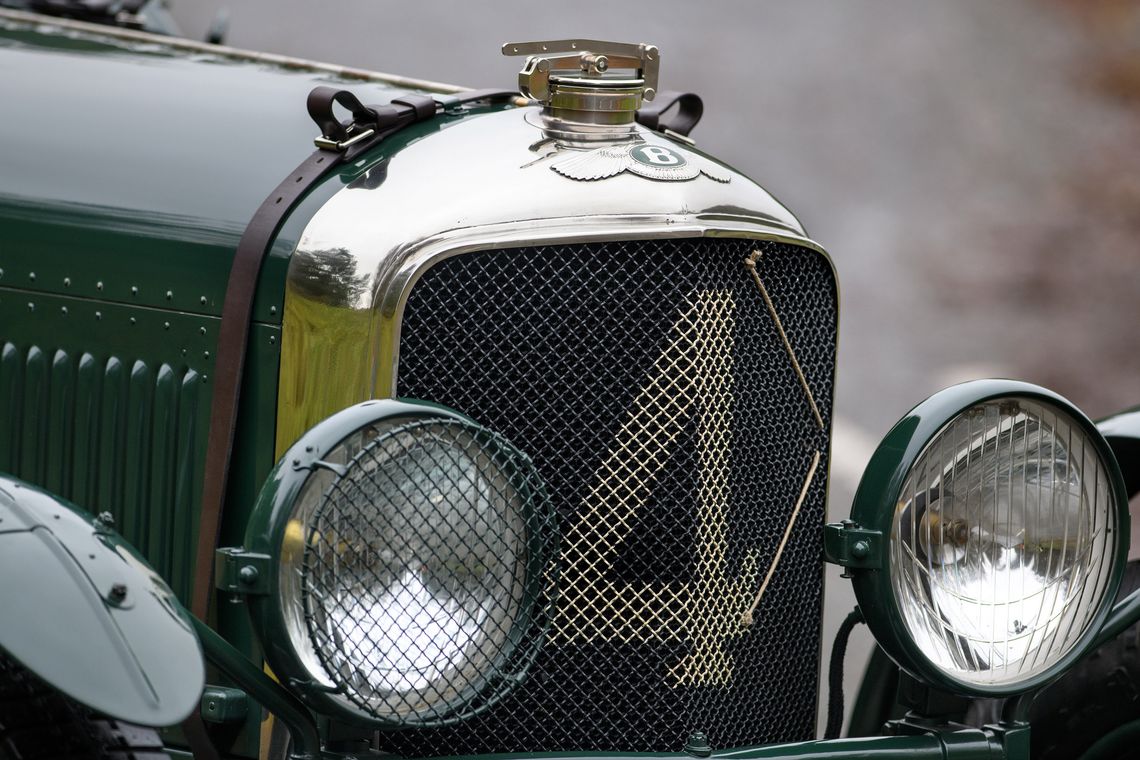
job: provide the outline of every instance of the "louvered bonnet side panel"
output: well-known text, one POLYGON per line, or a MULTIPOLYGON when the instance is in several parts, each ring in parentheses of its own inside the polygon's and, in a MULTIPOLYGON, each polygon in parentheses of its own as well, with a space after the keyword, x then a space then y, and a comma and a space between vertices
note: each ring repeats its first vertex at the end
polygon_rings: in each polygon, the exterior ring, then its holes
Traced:
MULTIPOLYGON (((93 513, 110 512, 117 531, 142 552, 182 599, 189 597, 210 396, 208 352, 202 352, 216 336, 208 321, 154 312, 138 318, 122 307, 30 294, 23 299, 47 313, 36 322, 21 322, 17 340, 0 334, 0 469, 59 495, 93 513)), ((0 316, 12 316, 15 298, 0 303, 0 316)))

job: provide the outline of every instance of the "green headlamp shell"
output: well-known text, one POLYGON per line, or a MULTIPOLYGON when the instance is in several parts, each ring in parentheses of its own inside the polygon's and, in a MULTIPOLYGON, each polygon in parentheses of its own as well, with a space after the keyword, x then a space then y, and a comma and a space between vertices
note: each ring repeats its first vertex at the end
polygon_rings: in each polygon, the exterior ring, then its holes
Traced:
POLYGON ((882 440, 867 466, 856 493, 849 524, 829 527, 829 556, 849 568, 858 603, 878 643, 901 668, 920 681, 953 693, 992 697, 1005 696, 1038 688, 1062 673, 1090 649, 1111 608, 1127 559, 1129 532, 1128 502, 1120 470, 1112 451, 1092 422, 1070 402, 1049 390, 1031 384, 1007 380, 979 380, 947 388, 925 400, 903 417, 882 440), (1110 538, 1112 555, 1110 576, 1098 608, 1076 645, 1046 669, 1014 683, 992 684, 972 683, 952 675, 932 661, 909 633, 891 579, 890 535, 897 504, 912 468, 934 437, 957 416, 977 405, 1007 399, 1021 399, 1062 411, 1083 431, 1103 466, 1110 486, 1110 507, 1116 511, 1116 535, 1110 538), (834 540, 836 533, 843 533, 844 541, 834 540))

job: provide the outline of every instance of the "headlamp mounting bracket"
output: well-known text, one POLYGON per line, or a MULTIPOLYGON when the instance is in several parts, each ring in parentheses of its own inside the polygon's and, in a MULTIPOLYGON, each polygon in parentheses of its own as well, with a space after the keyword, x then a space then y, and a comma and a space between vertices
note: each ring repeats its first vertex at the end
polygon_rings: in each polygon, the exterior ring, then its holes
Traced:
POLYGON ((264 595, 270 593, 268 580, 273 569, 272 558, 267 554, 246 551, 241 548, 226 547, 218 549, 215 554, 215 581, 217 589, 237 596, 254 595, 264 595))
POLYGON ((845 520, 840 523, 832 523, 824 526, 824 537, 823 544, 825 561, 845 567, 844 577, 850 577, 849 570, 882 570, 885 545, 884 535, 879 531, 863 527, 851 520, 845 520))

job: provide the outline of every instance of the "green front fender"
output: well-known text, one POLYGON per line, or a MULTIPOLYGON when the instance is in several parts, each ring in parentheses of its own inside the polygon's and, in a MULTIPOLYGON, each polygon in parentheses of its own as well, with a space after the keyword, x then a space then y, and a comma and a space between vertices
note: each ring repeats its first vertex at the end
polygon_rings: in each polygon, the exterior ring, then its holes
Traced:
POLYGON ((139 724, 164 727, 181 721, 198 705, 204 684, 204 665, 200 646, 189 618, 167 585, 121 537, 101 521, 60 498, 10 476, 0 475, 0 648, 53 687, 101 714, 139 724))

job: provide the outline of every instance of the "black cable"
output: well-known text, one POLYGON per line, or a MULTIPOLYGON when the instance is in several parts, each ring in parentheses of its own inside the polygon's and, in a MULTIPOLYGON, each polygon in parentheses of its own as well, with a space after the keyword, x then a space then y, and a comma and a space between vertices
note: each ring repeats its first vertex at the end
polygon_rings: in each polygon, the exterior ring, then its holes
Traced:
POLYGON ((857 606, 844 620, 837 631, 832 648, 829 669, 829 685, 828 716, 823 739, 827 740, 839 738, 844 718, 843 664, 850 635, 856 624, 865 622, 860 610, 857 606))

